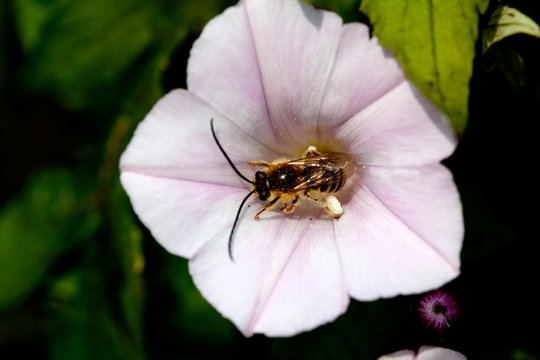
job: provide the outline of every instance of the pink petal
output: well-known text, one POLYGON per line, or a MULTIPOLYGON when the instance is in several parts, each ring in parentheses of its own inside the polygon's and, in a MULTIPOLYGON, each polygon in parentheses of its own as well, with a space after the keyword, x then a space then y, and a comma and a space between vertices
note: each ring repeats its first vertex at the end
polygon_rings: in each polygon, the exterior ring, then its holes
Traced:
POLYGON ((378 358, 378 360, 466 360, 466 357, 462 354, 453 350, 448 349, 439 347, 426 346, 422 346, 419 350, 417 355, 411 350, 401 350, 378 358))
POLYGON ((254 46, 250 27, 244 5, 241 3, 233 7, 228 8, 224 13, 211 20, 205 27, 201 35, 193 45, 190 54, 187 72, 187 81, 189 90, 213 105, 215 109, 257 140, 271 147, 275 146, 269 124, 267 106, 256 52, 254 46))
POLYGON ((259 141, 289 154, 300 153, 306 148, 316 129, 313 120, 317 118, 325 87, 334 59, 341 30, 341 19, 334 13, 316 10, 312 6, 299 1, 278 0, 274 1, 246 0, 236 7, 228 10, 208 24, 192 51, 188 69, 188 86, 190 90, 209 101, 220 111, 259 141))
POLYGON ((463 230, 459 198, 452 182, 450 173, 440 164, 416 169, 400 168, 393 169, 379 168, 364 168, 359 175, 362 185, 353 184, 353 194, 344 202, 344 212, 335 228, 338 249, 351 296, 360 300, 368 300, 402 294, 418 293, 439 287, 459 275, 459 252, 461 245, 463 230))
POLYGON ((377 360, 415 360, 415 352, 411 350, 401 350, 390 354, 379 357, 377 360))
POLYGON ((423 96, 408 82, 403 82, 352 118, 336 129, 336 137, 340 142, 348 145, 350 152, 357 156, 359 163, 367 165, 395 166, 427 164, 437 162, 449 156, 455 150, 455 139, 443 114, 423 96))
POLYGON ((258 221, 253 220, 254 213, 261 207, 258 199, 243 215, 236 232, 233 250, 234 262, 229 259, 227 252, 227 237, 215 238, 208 242, 190 261, 190 271, 195 283, 205 298, 227 318, 231 319, 246 336, 256 333, 263 333, 270 336, 289 336, 302 331, 308 330, 334 319, 346 310, 349 298, 342 277, 340 264, 335 245, 331 220, 323 215, 319 220, 314 217, 322 215, 320 209, 306 208, 288 216, 274 212, 265 213, 258 221))
POLYGON ((433 164, 416 168, 400 169, 373 167, 368 167, 362 172, 367 186, 374 196, 421 238, 428 242, 455 268, 460 268, 460 254, 464 232, 464 227, 461 203, 459 195, 451 173, 447 168, 440 164, 433 164))
POLYGON ((345 24, 342 28, 340 41, 332 71, 326 89, 319 117, 319 126, 328 127, 339 124, 350 118, 394 88, 406 80, 405 76, 395 57, 386 49, 380 46, 376 38, 370 38, 369 30, 366 25, 357 23, 345 24))
POLYGON ((274 132, 280 139, 289 140, 292 145, 302 142, 305 149, 308 141, 314 138, 313 134, 306 134, 306 127, 313 129, 314 121, 318 116, 320 107, 339 42, 342 24, 341 18, 334 13, 317 10, 302 1, 279 0, 275 1, 259 0, 246 0, 245 4, 259 61, 261 74, 265 88, 265 94, 274 132))
POLYGON ((426 346, 422 346, 419 350, 416 359, 419 360, 466 360, 466 357, 462 354, 456 351, 449 349, 438 347, 426 346))
POLYGON ((120 160, 121 180, 141 221, 151 230, 156 240, 170 252, 188 258, 204 243, 219 233, 223 238, 232 225, 231 206, 235 207, 251 187, 235 174, 214 141, 210 127, 210 118, 214 118, 216 132, 226 150, 239 169, 250 178, 253 174, 254 168, 246 164, 246 160, 272 158, 278 156, 252 139, 230 121, 219 117, 215 110, 192 94, 184 90, 175 90, 161 99, 139 125, 131 141, 120 160))
POLYGON ((204 184, 190 181, 144 175, 130 172, 122 172, 121 177, 121 183, 129 195, 134 209, 138 216, 159 243, 171 253, 188 258, 192 256, 203 244, 212 239, 216 239, 225 243, 232 223, 231 205, 235 203, 245 195, 246 191, 241 189, 208 183, 204 184))
POLYGON ((218 138, 237 167, 248 177, 253 176, 253 167, 246 164, 247 160, 276 158, 277 155, 252 139, 241 129, 222 117, 211 107, 191 93, 184 90, 175 90, 163 97, 139 125, 131 141, 120 160, 120 168, 122 172, 131 172, 153 176, 236 186, 246 188, 245 183, 233 171, 213 139, 210 127, 210 119, 213 118, 218 138))

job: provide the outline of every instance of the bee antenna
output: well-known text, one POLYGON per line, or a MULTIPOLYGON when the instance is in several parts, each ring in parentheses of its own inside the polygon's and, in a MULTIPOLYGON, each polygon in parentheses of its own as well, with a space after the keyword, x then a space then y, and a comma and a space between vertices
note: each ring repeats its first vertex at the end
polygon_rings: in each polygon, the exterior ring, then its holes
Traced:
POLYGON ((215 133, 214 127, 213 124, 213 117, 210 121, 211 128, 212 134, 214 138, 216 143, 228 162, 232 168, 240 178, 244 179, 243 180, 252 184, 254 184, 254 182, 250 180, 242 174, 240 172, 235 166, 219 142, 215 133))
POLYGON ((255 188, 254 190, 253 190, 249 193, 248 194, 242 201, 237 212, 229 238, 228 245, 228 250, 231 261, 234 261, 232 253, 232 243, 234 231, 236 227, 242 209, 245 203, 250 196, 256 192, 255 188))

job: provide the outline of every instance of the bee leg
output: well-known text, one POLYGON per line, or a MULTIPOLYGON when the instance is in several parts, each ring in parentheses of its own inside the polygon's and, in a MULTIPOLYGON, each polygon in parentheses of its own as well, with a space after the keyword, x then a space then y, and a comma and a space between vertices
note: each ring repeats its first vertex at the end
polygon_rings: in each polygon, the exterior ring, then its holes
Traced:
POLYGON ((257 221, 261 213, 274 207, 280 198, 279 196, 278 196, 268 203, 255 215, 254 219, 257 221))
POLYGON ((337 219, 340 217, 343 212, 343 210, 339 201, 336 197, 332 195, 327 195, 326 200, 322 193, 315 192, 311 193, 307 191, 304 191, 304 196, 319 206, 324 208, 331 216, 337 219))
POLYGON ((299 199, 298 193, 289 205, 287 204, 281 208, 281 212, 286 213, 284 214, 289 214, 295 211, 295 207, 299 199))
POLYGON ((264 166, 268 167, 270 164, 269 162, 265 161, 248 161, 248 164, 256 166, 264 166))

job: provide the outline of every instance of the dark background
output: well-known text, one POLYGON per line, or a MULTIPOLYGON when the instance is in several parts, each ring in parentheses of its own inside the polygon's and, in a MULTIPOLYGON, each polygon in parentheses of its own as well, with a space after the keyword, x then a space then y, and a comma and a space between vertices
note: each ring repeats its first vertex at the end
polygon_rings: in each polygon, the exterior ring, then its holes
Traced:
MULTIPOLYGON (((330 324, 292 338, 270 339, 260 335, 245 339, 230 322, 222 318, 198 293, 187 272, 187 261, 165 253, 135 216, 118 180, 118 160, 136 125, 165 91, 185 86, 185 70, 190 47, 208 20, 236 1, 208 0, 203 8, 196 1, 129 1, 9 0, 0 2, 0 232, 0 358, 93 359, 245 358, 266 359, 371 359, 396 350, 434 344, 463 352, 470 359, 540 359, 538 298, 537 205, 538 126, 540 103, 540 39, 520 34, 499 42, 487 56, 481 56, 480 43, 471 81, 469 124, 454 155, 444 162, 453 172, 463 200, 466 233, 462 255, 462 276, 442 288, 457 298, 461 315, 443 332, 428 331, 417 318, 418 296, 405 296, 365 303, 352 301, 347 313, 330 324)), ((337 12, 347 21, 368 21, 357 10, 357 1, 316 1, 318 5, 337 12)), ((538 22, 540 14, 527 2, 513 4, 538 22)), ((479 25, 485 26, 494 3, 479 25)))

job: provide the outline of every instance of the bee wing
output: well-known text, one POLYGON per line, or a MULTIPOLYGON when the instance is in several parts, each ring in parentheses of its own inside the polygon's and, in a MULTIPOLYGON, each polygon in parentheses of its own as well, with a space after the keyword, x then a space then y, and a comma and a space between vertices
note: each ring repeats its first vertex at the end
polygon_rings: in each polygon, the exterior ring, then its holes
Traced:
POLYGON ((331 153, 323 154, 311 157, 297 159, 286 162, 288 164, 305 168, 315 169, 319 169, 322 171, 327 171, 333 173, 339 172, 339 169, 343 171, 346 178, 348 178, 354 174, 356 167, 353 157, 349 154, 337 152, 333 152, 331 153))
POLYGON ((356 169, 355 163, 353 158, 351 155, 344 153, 335 152, 331 153, 323 154, 311 157, 298 159, 287 162, 287 164, 301 167, 307 170, 306 175, 299 183, 295 184, 294 189, 299 190, 317 187, 331 180, 335 180, 336 176, 341 176, 340 172, 341 170, 346 179, 353 175, 356 169))
POLYGON ((356 170, 356 166, 354 158, 349 154, 337 152, 325 154, 321 155, 326 158, 328 163, 332 164, 332 168, 336 171, 340 168, 342 170, 346 179, 350 178, 354 174, 356 170))

